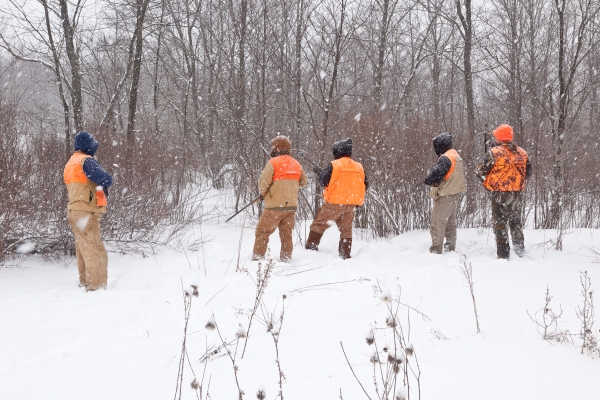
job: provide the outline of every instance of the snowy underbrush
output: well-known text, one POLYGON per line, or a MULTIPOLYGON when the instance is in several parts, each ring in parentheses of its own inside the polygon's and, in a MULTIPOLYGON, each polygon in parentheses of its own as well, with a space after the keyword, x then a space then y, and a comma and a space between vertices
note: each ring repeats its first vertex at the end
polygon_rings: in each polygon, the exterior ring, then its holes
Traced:
MULTIPOLYGON (((205 182, 201 181, 178 189, 177 202, 173 196, 173 187, 158 184, 146 186, 142 185, 134 189, 126 188, 110 190, 108 199, 109 203, 108 211, 104 216, 101 223, 103 239, 109 251, 127 254, 151 254, 163 246, 200 245, 202 240, 186 234, 195 226, 214 217, 218 212, 214 209, 219 200, 211 201, 214 197, 221 198, 222 194, 209 189, 205 182)), ((4 202, 0 207, 0 266, 7 263, 14 264, 28 254, 39 254, 49 259, 58 260, 65 256, 74 254, 73 237, 66 216, 66 198, 63 193, 64 185, 57 186, 61 189, 48 193, 37 207, 33 208, 25 202, 30 192, 29 185, 24 183, 14 202, 4 202)))
POLYGON ((214 200, 220 198, 221 194, 211 189, 204 183, 188 184, 185 188, 179 189, 176 202, 169 188, 150 187, 148 192, 143 195, 134 194, 130 195, 128 190, 117 191, 112 199, 114 205, 110 208, 102 222, 103 236, 110 251, 116 251, 125 254, 138 253, 146 256, 156 251, 162 246, 192 246, 201 244, 202 238, 194 238, 193 234, 189 234, 195 226, 201 224, 215 215, 214 200))
MULTIPOLYGON (((211 190, 210 180, 194 165, 183 166, 178 159, 180 148, 167 136, 140 136, 137 141, 135 157, 127 156, 122 136, 106 132, 97 136, 100 146, 97 156, 100 163, 114 178, 114 184, 108 191, 108 211, 101 222, 103 238, 111 250, 126 253, 148 254, 165 245, 178 245, 189 239, 185 233, 194 226, 218 213, 213 206, 219 202, 207 201, 217 193, 211 190)), ((56 261, 74 253, 73 237, 67 219, 66 206, 68 202, 66 189, 63 180, 63 169, 72 152, 72 143, 54 133, 29 132, 11 106, 3 104, 0 108, 0 266, 17 262, 26 254, 37 254, 56 261)))

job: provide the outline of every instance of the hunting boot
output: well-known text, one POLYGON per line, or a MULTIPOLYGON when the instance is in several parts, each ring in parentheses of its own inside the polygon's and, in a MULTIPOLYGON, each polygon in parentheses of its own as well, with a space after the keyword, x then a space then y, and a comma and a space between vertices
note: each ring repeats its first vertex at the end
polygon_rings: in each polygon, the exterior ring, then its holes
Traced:
POLYGON ((437 254, 442 254, 443 250, 443 246, 441 245, 435 246, 431 245, 429 249, 430 253, 437 254))
POLYGON ((351 256, 352 238, 341 238, 339 242, 339 249, 338 247, 339 256, 343 259, 347 259, 351 258, 351 256))
POLYGON ((447 242, 446 242, 443 247, 444 252, 450 252, 455 251, 456 245, 455 243, 447 242))
POLYGON ((498 259, 509 259, 510 255, 510 247, 507 241, 497 241, 497 253, 498 259))
POLYGON ((318 247, 320 243, 321 239, 323 235, 322 233, 318 233, 314 231, 311 230, 307 239, 305 246, 306 249, 311 250, 318 251, 318 247))
POLYGON ((513 242, 513 248, 516 254, 521 258, 525 256, 526 254, 526 250, 524 244, 522 243, 514 244, 513 242))

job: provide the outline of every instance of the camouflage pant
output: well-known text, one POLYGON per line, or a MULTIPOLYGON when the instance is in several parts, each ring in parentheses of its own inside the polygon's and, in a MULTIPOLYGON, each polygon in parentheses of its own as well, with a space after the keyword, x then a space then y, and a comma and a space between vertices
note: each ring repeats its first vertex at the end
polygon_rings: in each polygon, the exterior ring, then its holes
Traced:
POLYGON ((496 238, 497 250, 498 258, 509 258, 510 250, 508 239, 508 233, 507 224, 510 229, 513 245, 516 249, 520 249, 524 248, 524 239, 521 218, 523 199, 523 194, 520 192, 501 192, 492 192, 492 212, 494 223, 494 231, 496 238))

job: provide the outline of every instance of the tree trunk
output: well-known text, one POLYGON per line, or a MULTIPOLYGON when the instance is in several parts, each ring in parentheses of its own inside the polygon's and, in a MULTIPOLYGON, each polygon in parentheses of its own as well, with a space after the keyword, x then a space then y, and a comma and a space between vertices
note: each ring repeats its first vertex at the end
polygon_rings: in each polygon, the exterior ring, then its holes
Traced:
POLYGON ((514 130, 514 139, 516 143, 523 144, 523 123, 522 112, 520 63, 521 57, 520 46, 520 38, 518 30, 518 21, 517 17, 518 9, 518 5, 516 0, 510 0, 505 9, 510 25, 509 60, 509 73, 510 79, 508 87, 509 92, 510 116, 510 124, 514 130))
POLYGON ((136 146, 135 139, 135 124, 137 105, 138 88, 141 70, 143 46, 143 26, 146 12, 149 0, 137 0, 136 5, 136 25, 134 33, 136 39, 132 75, 132 81, 129 94, 129 110, 126 136, 127 140, 127 165, 130 170, 134 163, 135 151, 136 146))
POLYGON ((465 90, 467 113, 467 124, 469 143, 474 143, 475 133, 475 118, 474 99, 473 84, 472 61, 473 28, 472 19, 472 7, 471 0, 464 0, 465 13, 463 13, 460 0, 456 0, 457 11, 463 28, 464 49, 463 56, 463 67, 465 83, 465 90))
POLYGON ((60 4, 60 13, 64 35, 65 44, 67 55, 70 65, 72 77, 71 88, 72 105, 75 127, 78 132, 84 130, 83 111, 82 86, 81 73, 79 54, 75 46, 74 31, 70 21, 67 0, 59 0, 60 4))
POLYGON ((553 172, 554 183, 552 189, 552 216, 556 224, 558 231, 557 240, 555 246, 557 250, 562 250, 562 225, 564 178, 563 161, 563 147, 567 113, 567 98, 566 85, 564 73, 565 55, 565 27, 564 14, 566 0, 555 0, 558 17, 559 40, 558 59, 558 74, 559 88, 558 115, 556 128, 553 132, 554 163, 553 172))
POLYGON ((438 35, 438 25, 433 21, 438 17, 435 15, 430 15, 430 20, 431 18, 433 26, 432 33, 433 38, 432 61, 431 73, 432 79, 432 96, 433 110, 434 126, 436 130, 440 130, 443 128, 443 124, 441 120, 441 100, 440 87, 441 65, 441 61, 442 55, 440 49, 440 39, 438 35))
MULTIPOLYGON (((470 156, 467 162, 467 170, 473 170, 476 164, 475 151, 475 120, 474 99, 473 84, 472 61, 473 28, 472 19, 472 7, 471 0, 464 0, 465 13, 463 14, 460 0, 456 0, 456 5, 459 18, 463 29, 462 33, 464 42, 463 63, 463 69, 465 84, 466 110, 467 114, 467 137, 466 154, 470 156)), ((468 191, 466 195, 466 215, 473 217, 475 213, 476 203, 476 197, 475 192, 468 191)), ((476 186, 479 182, 474 178, 473 174, 467 174, 467 179, 468 185, 476 186)))
POLYGON ((154 126, 155 134, 159 134, 159 113, 158 109, 159 105, 159 92, 160 90, 159 69, 161 53, 161 48, 163 36, 163 28, 165 8, 165 0, 161 0, 161 11, 158 32, 156 54, 154 65, 153 90, 153 98, 154 120, 154 126))
POLYGON ((296 22, 295 47, 295 92, 296 96, 295 101, 295 133, 298 140, 300 139, 301 135, 302 123, 301 112, 302 90, 301 78, 302 76, 302 41, 304 33, 304 0, 297 0, 296 22))
POLYGON ((46 24, 46 28, 48 36, 48 43, 51 51, 54 64, 54 71, 56 78, 56 83, 58 88, 59 94, 63 108, 63 112, 65 136, 65 158, 68 159, 72 153, 73 149, 71 142, 70 121, 70 108, 65 96, 63 88, 61 69, 59 56, 56 47, 54 40, 50 22, 49 8, 48 5, 47 0, 41 0, 44 10, 46 24))
POLYGON ((238 59, 239 63, 238 78, 237 109, 237 118, 239 122, 240 129, 242 129, 244 121, 246 101, 246 51, 247 29, 247 14, 248 0, 240 0, 240 33, 238 51, 238 59))
MULTIPOLYGON (((345 17, 346 0, 342 0, 341 3, 340 18, 339 25, 335 32, 334 59, 332 76, 326 99, 324 105, 324 112, 321 139, 318 165, 324 165, 325 159, 325 153, 328 143, 328 135, 330 111, 338 75, 338 69, 341 58, 342 50, 342 42, 345 17)), ((319 185, 317 181, 315 189, 314 204, 315 216, 320 206, 319 189, 319 185)))
POLYGON ((373 103, 374 109, 377 113, 381 107, 381 98, 383 78, 383 72, 384 68, 387 44, 387 39, 390 16, 389 17, 390 0, 383 0, 381 4, 381 18, 379 39, 378 48, 378 57, 375 70, 373 94, 373 103))

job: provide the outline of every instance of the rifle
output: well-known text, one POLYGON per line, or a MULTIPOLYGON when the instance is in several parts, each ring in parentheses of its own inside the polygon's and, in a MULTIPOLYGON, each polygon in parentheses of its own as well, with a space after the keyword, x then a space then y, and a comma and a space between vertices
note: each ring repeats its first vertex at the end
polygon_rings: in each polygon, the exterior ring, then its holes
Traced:
POLYGON ((481 182, 484 182, 485 180, 485 178, 478 173, 477 169, 474 169, 473 171, 478 178, 479 178, 481 182))
MULTIPOLYGON (((476 135, 476 136, 481 135, 483 135, 484 158, 488 151, 487 145, 488 143, 487 138, 488 132, 489 130, 487 122, 485 125, 486 129, 486 130, 477 134, 476 135)), ((481 176, 478 172, 476 167, 474 170, 473 170, 477 177, 483 182, 485 181, 485 177, 481 176)))
POLYGON ((227 222, 229 221, 240 213, 244 210, 250 206, 254 204, 260 200, 262 200, 263 197, 264 196, 260 195, 252 201, 226 220, 225 222, 227 222))

